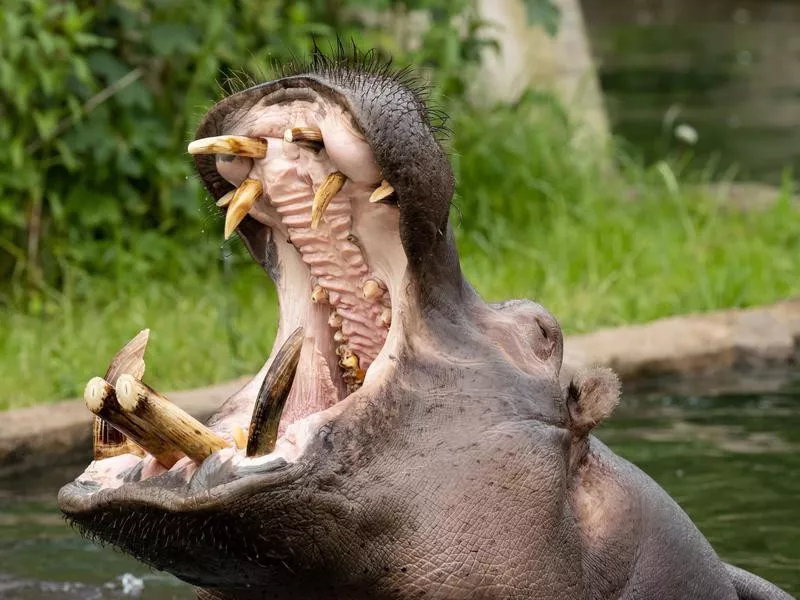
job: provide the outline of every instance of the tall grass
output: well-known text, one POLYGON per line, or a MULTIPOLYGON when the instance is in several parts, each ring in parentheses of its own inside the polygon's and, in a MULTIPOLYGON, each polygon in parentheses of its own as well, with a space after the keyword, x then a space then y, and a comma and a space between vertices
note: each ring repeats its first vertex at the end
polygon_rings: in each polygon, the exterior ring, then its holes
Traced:
MULTIPOLYGON (((452 216, 466 275, 486 298, 533 297, 550 309, 568 332, 581 332, 608 325, 645 321, 672 314, 765 303, 800 292, 800 221, 789 181, 771 208, 743 213, 730 208, 706 191, 703 180, 684 174, 675 161, 644 167, 618 151, 614 144, 596 145, 587 140, 576 142, 572 128, 555 105, 528 99, 519 105, 479 113, 462 109, 454 118, 451 152, 459 183, 452 216)), ((269 281, 235 249, 229 262, 210 261, 202 268, 175 256, 171 267, 149 270, 141 257, 127 260, 125 268, 79 275, 63 294, 54 294, 34 311, 12 306, 0 316, 0 409, 78 395, 87 379, 103 372, 113 353, 142 327, 152 328, 147 360, 149 381, 162 390, 203 385, 254 371, 268 353, 275 331, 275 294, 269 281)), ((214 256, 215 238, 208 237, 222 225, 212 218, 186 249, 187 255, 214 256)))

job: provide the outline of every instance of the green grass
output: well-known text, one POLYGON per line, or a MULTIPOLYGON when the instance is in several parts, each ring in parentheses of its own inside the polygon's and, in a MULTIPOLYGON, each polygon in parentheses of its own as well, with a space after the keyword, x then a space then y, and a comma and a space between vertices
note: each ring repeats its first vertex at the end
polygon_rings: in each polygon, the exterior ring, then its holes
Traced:
MULTIPOLYGON (((554 312, 567 333, 584 332, 603 326, 646 321, 673 314, 766 303, 800 293, 800 218, 788 184, 776 203, 768 209, 743 213, 728 209, 696 184, 708 178, 682 175, 679 161, 645 168, 608 147, 572 143, 570 130, 556 109, 532 103, 479 115, 463 113, 454 120, 453 158, 460 184, 453 219, 466 275, 488 300, 530 296, 554 312)), ((143 327, 152 329, 147 358, 149 382, 159 389, 177 389, 221 381, 256 370, 268 353, 275 331, 275 298, 271 283, 255 267, 237 259, 228 273, 212 262, 203 273, 166 265, 153 272, 135 270, 124 279, 99 273, 80 278, 81 285, 51 296, 37 311, 12 306, 0 315, 0 409, 78 396, 88 378, 102 372, 117 349, 143 327)), ((206 245, 215 243, 198 234, 198 245, 206 245)))

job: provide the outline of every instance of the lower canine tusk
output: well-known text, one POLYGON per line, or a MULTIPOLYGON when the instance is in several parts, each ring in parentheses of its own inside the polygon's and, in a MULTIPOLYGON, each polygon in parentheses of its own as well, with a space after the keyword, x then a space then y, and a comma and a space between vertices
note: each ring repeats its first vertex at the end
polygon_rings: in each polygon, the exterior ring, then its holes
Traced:
POLYGON ((269 368, 258 394, 251 421, 246 452, 247 457, 261 456, 273 452, 277 439, 281 415, 292 386, 299 361, 304 335, 303 328, 298 328, 292 333, 279 350, 269 368))
POLYGON ((256 179, 249 178, 244 180, 240 186, 236 189, 234 194, 228 203, 225 221, 224 234, 224 239, 228 239, 248 213, 255 203, 261 196, 263 192, 263 187, 260 181, 256 179))
POLYGON ((339 170, 329 174, 317 190, 313 200, 311 216, 311 230, 316 229, 325 211, 333 198, 342 188, 346 181, 346 176, 339 170))
POLYGON ((198 139, 192 142, 188 145, 187 150, 190 154, 196 155, 201 154, 227 154, 253 158, 262 159, 266 156, 268 146, 266 140, 262 138, 228 135, 198 139))
POLYGON ((116 394, 123 411, 141 421, 180 449, 195 462, 200 463, 211 454, 228 446, 227 442, 190 415, 149 387, 128 374, 119 377, 116 384, 116 394))
MULTIPOLYGON (((88 382, 84 392, 84 400, 90 411, 96 415, 94 434, 95 443, 97 444, 98 436, 103 436, 103 431, 98 431, 97 421, 106 422, 121 433, 133 440, 136 444, 152 454, 160 464, 168 468, 175 464, 183 455, 179 448, 163 439, 142 423, 131 416, 124 413, 116 396, 114 387, 102 378, 96 377, 88 382)), ((116 454, 97 455, 105 452, 104 448, 99 449, 95 445, 95 458, 109 457, 116 454)))
POLYGON ((395 192, 394 188, 385 180, 383 180, 380 186, 374 190, 370 196, 369 201, 371 203, 376 203, 385 200, 395 192))

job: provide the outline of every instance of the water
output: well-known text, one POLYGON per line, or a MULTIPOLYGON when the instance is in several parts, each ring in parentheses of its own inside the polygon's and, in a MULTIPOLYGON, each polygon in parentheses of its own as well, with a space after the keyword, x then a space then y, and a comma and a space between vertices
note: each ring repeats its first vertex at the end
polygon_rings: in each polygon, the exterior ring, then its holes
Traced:
MULTIPOLYGON (((620 454, 636 463, 668 490, 686 510, 724 559, 768 578, 795 595, 800 595, 800 382, 800 376, 786 378, 786 373, 754 380, 728 378, 714 382, 652 382, 629 392, 611 420, 600 428, 599 436, 620 454), (761 393, 742 392, 741 389, 761 389, 761 393)), ((140 598, 146 600, 193 599, 192 588, 165 574, 152 572, 131 559, 109 549, 102 549, 82 539, 61 520, 54 501, 58 487, 76 474, 80 467, 57 469, 44 476, 0 481, 0 598, 28 600, 140 598)))
POLYGON ((694 155, 696 168, 704 168, 709 162, 717 167, 717 176, 734 165, 740 177, 780 185, 786 167, 792 167, 795 177, 800 170, 800 154, 796 151, 800 138, 800 57, 796 33, 800 24, 800 2, 784 0, 629 0, 581 0, 608 112, 615 131, 652 162, 668 152, 694 155), (679 126, 688 124, 698 135, 693 144, 681 139, 679 126))

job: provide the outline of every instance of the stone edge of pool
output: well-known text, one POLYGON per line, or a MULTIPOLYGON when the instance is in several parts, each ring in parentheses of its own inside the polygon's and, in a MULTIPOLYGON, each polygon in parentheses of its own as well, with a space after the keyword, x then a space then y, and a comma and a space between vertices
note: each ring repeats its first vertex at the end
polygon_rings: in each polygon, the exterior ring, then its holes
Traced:
MULTIPOLYGON (((767 306, 674 316, 643 324, 603 329, 587 334, 566 337, 563 374, 565 380, 582 367, 605 366, 613 368, 625 382, 666 375, 699 375, 735 369, 756 369, 760 367, 800 364, 800 297, 767 306)), ((82 400, 67 400, 62 402, 7 411, 0 414, 0 477, 36 468, 85 460, 91 453, 91 415, 85 408, 82 400)), ((171 400, 199 418, 207 417, 228 397, 249 380, 245 377, 219 385, 168 394, 171 400)))

